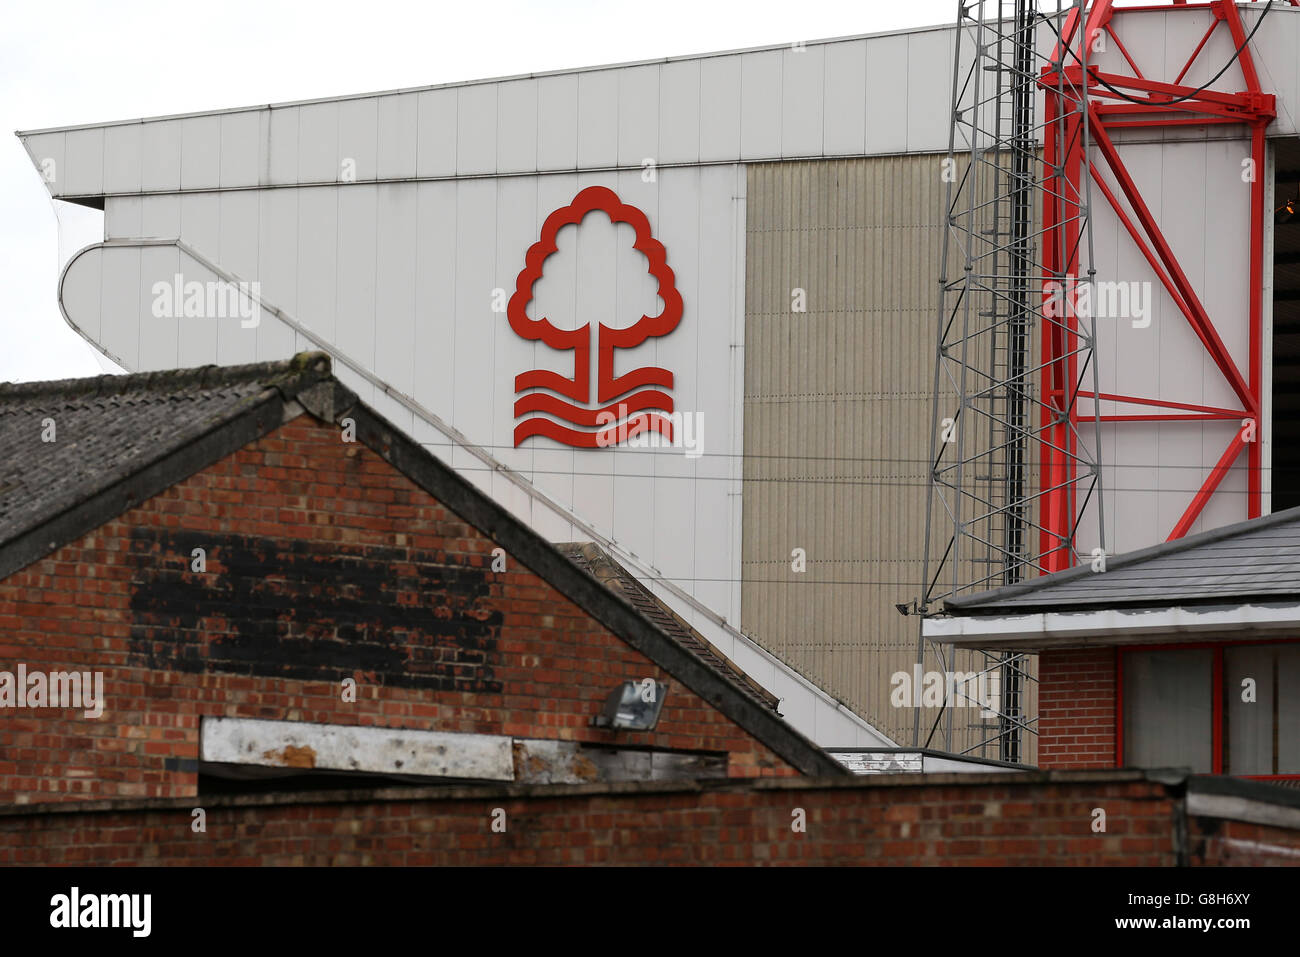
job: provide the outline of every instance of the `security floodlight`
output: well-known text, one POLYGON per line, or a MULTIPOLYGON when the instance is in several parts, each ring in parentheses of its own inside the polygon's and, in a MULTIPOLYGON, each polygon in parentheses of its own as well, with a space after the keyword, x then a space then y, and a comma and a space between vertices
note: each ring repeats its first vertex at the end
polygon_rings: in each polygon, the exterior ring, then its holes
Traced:
POLYGON ((622 730, 650 731, 654 729, 658 721, 668 686, 653 679, 648 678, 640 681, 626 680, 613 689, 606 699, 601 712, 593 721, 594 726, 622 730))

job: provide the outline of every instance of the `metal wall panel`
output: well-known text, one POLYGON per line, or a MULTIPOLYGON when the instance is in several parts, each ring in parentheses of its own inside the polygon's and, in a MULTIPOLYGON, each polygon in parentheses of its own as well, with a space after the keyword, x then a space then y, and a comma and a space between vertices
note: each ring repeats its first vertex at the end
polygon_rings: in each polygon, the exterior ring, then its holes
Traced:
MULTIPOLYGON (((1246 370, 1250 331, 1245 318, 1249 244, 1248 184, 1242 178, 1242 160, 1249 156, 1249 142, 1241 138, 1155 143, 1123 142, 1118 150, 1236 365, 1246 370)), ((1150 315, 1097 318, 1099 386, 1101 391, 1230 409, 1239 405, 1229 385, 1114 212, 1094 188, 1093 233, 1098 282, 1119 282, 1140 290, 1150 315)), ((1103 422, 1103 488, 1105 496, 1107 552, 1113 554, 1165 541, 1240 423, 1227 422, 1103 422)), ((1189 532, 1199 531, 1246 519, 1246 458, 1240 458, 1189 532)), ((1090 505, 1083 522, 1080 543, 1086 553, 1092 547, 1095 522, 1090 505)), ((1102 414, 1132 414, 1134 406, 1103 402, 1102 414)), ((1091 415, 1091 404, 1083 402, 1080 410, 1091 415)), ((1105 180, 1117 189, 1107 170, 1105 180)))
MULTIPOLYGON (((802 45, 789 48, 782 52, 782 86, 780 99, 781 121, 781 156, 786 157, 802 157, 823 155, 823 120, 825 88, 827 84, 826 69, 827 46, 819 45, 802 45)), ((846 45, 851 51, 861 45, 846 45)))
MULTIPOLYGON (((139 332, 140 353, 139 360, 142 366, 152 368, 165 368, 178 365, 179 345, 178 325, 174 322, 153 317, 150 309, 147 318, 143 319, 139 332)), ((175 275, 181 267, 179 250, 170 246, 154 246, 137 249, 139 260, 127 260, 130 265, 138 265, 138 302, 151 305, 153 297, 153 277, 175 275)))
POLYGON ((141 124, 105 128, 104 175, 103 187, 107 193, 131 193, 140 191, 142 162, 141 145, 141 124))
POLYGON ((344 162, 351 161, 349 170, 337 169, 333 178, 338 179, 353 175, 358 182, 375 179, 377 175, 378 125, 378 97, 343 99, 339 104, 338 155, 341 167, 344 162))
POLYGON ((181 122, 181 190, 209 188, 220 181, 221 129, 221 117, 216 115, 185 118, 181 122))
POLYGON ((463 176, 494 172, 497 158, 496 137, 497 84, 460 87, 458 91, 457 102, 457 174, 463 176))
MULTIPOLYGON (((742 570, 742 624, 747 634, 899 742, 911 742, 913 711, 890 706, 891 675, 912 672, 919 619, 901 616, 894 606, 919 594, 926 501, 926 459, 929 449, 937 277, 943 196, 938 156, 925 156, 752 165, 748 168, 745 408, 742 570), (804 290, 807 312, 792 311, 792 290, 804 290), (793 569, 793 549, 805 550, 806 572, 793 569)), ((967 729, 977 711, 962 708, 954 714, 954 745, 960 749, 986 735, 967 729)), ((962 652, 947 668, 972 671, 980 657, 962 652)), ((946 668, 927 654, 926 670, 946 668)))
POLYGON ((497 157, 496 168, 503 173, 517 172, 534 169, 537 161, 537 101, 538 93, 536 85, 525 80, 512 83, 501 84, 498 91, 497 114, 497 157))
POLYGON ((866 72, 867 54, 866 43, 858 44, 839 44, 827 47, 825 53, 825 101, 823 115, 823 143, 828 154, 858 154, 866 152, 865 140, 866 118, 861 91, 866 89, 866 72))
POLYGON ((418 96, 384 97, 378 99, 378 119, 377 176, 381 179, 401 178, 417 167, 418 157, 418 96))
POLYGON ((457 123, 457 91, 453 89, 440 89, 417 93, 417 140, 416 175, 420 177, 440 177, 454 174, 456 166, 457 123))
MULTIPOLYGON (((950 86, 942 99, 937 99, 931 104, 922 104, 919 100, 909 103, 909 95, 900 78, 907 75, 908 59, 908 39, 905 35, 879 39, 866 52, 866 91, 862 105, 866 118, 866 154, 902 152, 907 148, 907 127, 909 110, 924 109, 941 109, 946 113, 950 110, 951 94, 950 86)), ((943 142, 930 145, 933 150, 947 145, 946 133, 943 142)))
MULTIPOLYGON (((952 76, 951 68, 954 58, 955 34, 951 31, 912 32, 907 39, 907 65, 904 97, 907 104, 907 149, 911 152, 936 149, 936 144, 946 144, 950 127, 952 76)), ((879 90, 873 101, 891 98, 884 90, 879 90)))
MULTIPOLYGON (((734 166, 660 169, 652 179, 639 168, 599 174, 327 185, 299 188, 109 198, 107 233, 129 243, 151 222, 159 239, 178 240, 239 279, 260 283, 261 297, 401 393, 415 398, 502 462, 732 621, 738 620, 739 539, 738 478, 733 476, 740 371, 730 371, 740 319, 743 261, 743 174, 734 166), (655 364, 673 371, 675 408, 703 420, 704 455, 689 459, 681 449, 573 449, 539 438, 514 447, 514 376, 530 367, 572 372, 572 356, 517 337, 492 302, 510 292, 544 218, 589 185, 606 185, 645 212, 664 247, 686 310, 679 330, 617 355, 617 370, 655 364)), ((312 345, 267 312, 254 329, 223 319, 164 320, 165 336, 143 297, 156 281, 216 278, 171 246, 91 247, 75 261, 64 281, 63 301, 74 324, 81 324, 130 369, 278 358, 312 345)), ((554 322, 625 324, 658 310, 656 292, 630 227, 597 216, 562 231, 534 296, 554 322)), ((484 462, 462 451, 454 463, 505 500, 521 494, 509 482, 498 488, 484 462)), ((302 122, 333 128, 330 104, 320 104, 302 122)), ((358 376, 355 386, 364 397, 375 396, 374 386, 358 376)), ((568 534, 572 526, 551 516, 548 526, 568 534)), ((523 496, 520 511, 534 508, 523 496)))
POLYGON ((64 164, 55 183, 72 195, 94 195, 103 192, 105 130, 101 129, 70 130, 66 135, 64 164))
MULTIPOLYGON (((302 115, 310 110, 311 103, 300 107, 270 108, 267 126, 267 141, 265 145, 266 165, 261 184, 266 185, 288 185, 298 181, 298 158, 300 148, 315 150, 318 144, 310 142, 304 143, 300 133, 302 115)), ((337 152, 337 131, 332 138, 337 152)), ((337 177, 331 174, 326 181, 336 181, 337 177)))
POLYGON ((628 167, 640 166, 648 159, 658 163, 659 147, 658 143, 660 103, 660 67, 656 65, 638 67, 617 71, 619 102, 617 113, 618 135, 618 165, 628 167))
POLYGON ((701 162, 721 161, 731 157, 739 158, 741 147, 741 94, 742 86, 741 59, 737 57, 717 57, 703 60, 700 65, 700 135, 699 158, 701 162))
POLYGON ((619 94, 619 79, 617 71, 597 71, 578 74, 578 135, 577 166, 581 168, 607 168, 617 165, 618 149, 617 117, 619 94))
POLYGON ((299 182, 326 182, 337 181, 340 177, 341 156, 339 137, 339 104, 334 101, 303 106, 299 111, 298 121, 297 176, 299 182))
POLYGON ((741 57, 741 78, 740 159, 747 160, 781 156, 782 128, 782 60, 784 51, 780 49, 747 54, 741 57))
POLYGON ((682 157, 682 162, 695 162, 699 159, 701 94, 701 63, 698 59, 665 63, 660 72, 659 129, 659 145, 662 155, 682 157))
POLYGON ((221 118, 221 189, 227 190, 256 185, 260 175, 261 143, 261 122, 265 113, 224 113, 221 118))
MULTIPOLYGON (((537 172, 638 166, 649 156, 661 165, 944 150, 948 139, 953 29, 931 28, 776 47, 343 98, 23 134, 32 160, 65 157, 51 191, 57 197, 178 189, 202 189, 337 182, 342 157, 356 160, 358 180, 537 172)), ((1129 52, 1149 76, 1162 76, 1166 64, 1194 49, 1210 19, 1208 10, 1120 10, 1129 52)), ((1300 74, 1295 53, 1300 39, 1300 10, 1276 5, 1254 41, 1265 87, 1278 93, 1278 117, 1270 135, 1294 134, 1300 103, 1300 74)), ((1208 80, 1232 55, 1232 44, 1219 29, 1186 75, 1190 84, 1208 80)), ((1112 43, 1094 62, 1127 73, 1117 44, 1112 43)), ((1240 70, 1231 67, 1215 88, 1241 89, 1240 70)), ((1192 130, 1167 132, 1167 139, 1205 134, 1192 130)), ((1048 48, 1054 38, 1045 24, 1039 45, 1048 48)), ((1259 10, 1243 11, 1248 29, 1259 10)))

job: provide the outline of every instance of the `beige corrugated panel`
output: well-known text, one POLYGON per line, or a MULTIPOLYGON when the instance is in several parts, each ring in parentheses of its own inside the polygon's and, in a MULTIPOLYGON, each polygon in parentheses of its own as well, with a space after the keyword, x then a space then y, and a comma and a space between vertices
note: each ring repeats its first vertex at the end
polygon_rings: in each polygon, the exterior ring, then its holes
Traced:
MULTIPOLYGON (((920 593, 938 279, 942 234, 938 224, 945 194, 937 155, 749 165, 748 174, 742 625, 753 638, 900 743, 911 745, 913 710, 890 706, 891 675, 913 670, 919 619, 901 616, 894 606, 920 593), (807 571, 792 570, 793 549, 806 551, 807 571), (792 312, 793 297, 802 289, 807 312, 792 312)), ((964 751, 990 733, 974 707, 953 711, 951 748, 964 751)), ((982 655, 963 652, 947 669, 973 672, 983 666, 982 655)), ((922 741, 939 710, 924 708, 922 741)), ((939 527, 933 537, 939 548, 949 530, 939 527)), ((1026 736, 1027 759, 1034 759, 1033 736, 1026 736)), ((945 669, 927 653, 926 669, 945 669)), ((943 746, 943 723, 930 745, 943 746)))

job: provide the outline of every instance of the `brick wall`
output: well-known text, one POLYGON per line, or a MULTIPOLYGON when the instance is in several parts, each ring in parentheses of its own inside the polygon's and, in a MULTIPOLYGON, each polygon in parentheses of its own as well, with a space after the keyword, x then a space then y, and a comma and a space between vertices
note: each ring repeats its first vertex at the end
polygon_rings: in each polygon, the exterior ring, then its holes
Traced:
POLYGON ((508 555, 505 572, 491 571, 493 544, 363 445, 342 443, 337 429, 304 415, 0 582, 0 670, 103 670, 107 705, 99 720, 57 709, 0 711, 0 804, 67 799, 194 796, 199 723, 203 715, 386 726, 726 752, 733 777, 798 773, 724 715, 677 683, 508 555), (588 726, 611 687, 624 678, 655 678, 670 685, 655 733, 617 734, 588 726), (206 572, 190 570, 194 548, 206 549, 206 572), (341 682, 356 680, 356 702, 343 702, 341 682))
POLYGON ((1117 682, 1115 648, 1048 650, 1039 654, 1039 713, 1038 766, 1043 768, 1084 769, 1115 767, 1117 682))
MULTIPOLYGON (((786 783, 713 782, 700 786, 639 785, 532 789, 513 795, 482 790, 419 791, 419 797, 322 795, 227 799, 205 803, 206 832, 194 833, 191 805, 171 801, 167 807, 73 812, 68 805, 0 812, 0 864, 43 863, 115 864, 424 865, 715 863, 760 864, 1172 865, 1179 862, 1175 829, 1181 790, 1131 773, 1092 780, 1052 781, 1041 775, 1013 783, 1004 776, 898 776, 853 779, 834 785, 803 778, 786 783), (1106 810, 1106 831, 1093 831, 1096 807, 1106 810), (491 829, 495 808, 505 811, 504 832, 491 829), (804 811, 806 832, 793 830, 796 809, 804 811)), ((1284 844, 1300 848, 1300 832, 1283 832, 1284 844)))
POLYGON ((1246 822, 1192 817, 1189 821, 1189 841, 1193 860, 1211 866, 1272 866, 1281 865, 1300 866, 1300 846, 1296 839, 1296 832, 1281 828, 1246 822))

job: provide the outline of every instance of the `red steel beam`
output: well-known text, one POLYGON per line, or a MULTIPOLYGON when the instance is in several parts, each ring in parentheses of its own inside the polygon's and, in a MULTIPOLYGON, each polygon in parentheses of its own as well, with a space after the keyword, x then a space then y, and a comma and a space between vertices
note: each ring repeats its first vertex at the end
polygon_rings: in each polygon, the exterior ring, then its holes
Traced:
MULTIPOLYGON (((1263 380, 1263 292, 1264 176, 1266 159, 1265 128, 1272 116, 1259 116, 1251 125, 1252 173, 1250 205, 1249 324, 1249 357, 1248 374, 1253 395, 1262 396, 1263 380)), ((1247 47, 1247 35, 1236 3, 1224 2, 1216 12, 1223 17, 1231 33, 1234 47, 1242 50, 1238 63, 1250 94, 1260 96, 1262 92, 1252 53, 1247 47)), ((1247 472, 1248 492, 1247 499, 1248 519, 1262 515, 1262 446, 1257 429, 1249 446, 1247 472)), ((1257 424, 1260 410, 1258 401, 1253 411, 1257 424)))
MULTIPOLYGON (((1060 321, 1043 321, 1040 461, 1043 489, 1040 499, 1040 550, 1046 572, 1069 565, 1076 507, 1073 478, 1076 452, 1077 398, 1133 403, 1193 413, 1182 415, 1159 413, 1099 416, 1102 421, 1216 421, 1259 418, 1263 378, 1262 357, 1264 185, 1265 129, 1275 114, 1275 98, 1262 92, 1240 14, 1233 2, 1175 3, 1186 9, 1210 9, 1216 17, 1171 84, 1144 76, 1112 23, 1114 11, 1112 0, 1100 0, 1088 8, 1081 24, 1072 10, 1049 65, 1039 80, 1045 94, 1045 189, 1043 216, 1044 281, 1077 276, 1080 171, 1090 174, 1243 406, 1242 411, 1105 393, 1070 392, 1076 385, 1078 328, 1071 311, 1060 321), (1107 132, 1115 128, 1242 123, 1249 127, 1255 174, 1250 193, 1249 358, 1245 374, 1239 369, 1107 132), (1094 141, 1132 212, 1132 218, 1083 151, 1078 121, 1057 124, 1067 97, 1078 99, 1083 83, 1083 68, 1069 50, 1089 46, 1103 30, 1111 36, 1136 77, 1114 74, 1089 66, 1087 120, 1094 141), (1187 87, 1182 83, 1222 20, 1230 29, 1246 91, 1231 93, 1187 87), (1120 102, 1128 94, 1142 102, 1120 102)), ((1248 447, 1248 515, 1253 518, 1262 512, 1261 442, 1245 440, 1254 430, 1239 430, 1172 531, 1171 539, 1189 531, 1243 450, 1248 447)))
POLYGON ((1194 330, 1246 409, 1258 415, 1258 401, 1249 384, 1235 364, 1153 215, 1147 206, 1099 117, 1094 117, 1095 142, 1117 180, 1121 189, 1190 311, 1189 317, 1194 330))
POLYGON ((1133 70, 1136 77, 1140 79, 1145 78, 1140 69, 1134 60, 1130 55, 1127 49, 1118 35, 1108 23, 1104 29, 1114 40, 1121 53, 1130 66, 1133 70))
MULTIPOLYGON (((1254 168, 1254 179, 1251 190, 1251 235, 1249 293, 1249 377, 1252 393, 1258 397, 1262 396, 1263 384, 1263 240, 1265 207, 1264 184, 1265 160, 1265 122, 1257 121, 1252 128, 1252 157, 1254 168)), ((1257 433, 1248 451, 1248 518, 1256 518, 1262 514, 1262 444, 1257 433)), ((1258 402, 1255 408, 1255 419, 1258 424, 1261 408, 1258 402)))
POLYGON ((1168 539, 1173 540, 1181 537, 1187 533, 1225 477, 1246 444, 1243 438, 1242 430, 1238 430, 1222 456, 1210 472, 1202 486, 1174 528, 1168 539))
POLYGON ((1102 422, 1145 422, 1168 421, 1187 421, 1236 420, 1237 416, 1225 414, 1210 413, 1210 414, 1176 415, 1171 414, 1121 415, 1101 415, 1097 418, 1102 422))
POLYGON ((1077 395, 1081 398, 1095 398, 1104 401, 1110 401, 1131 404, 1147 405, 1203 413, 1210 413, 1228 416, 1243 417, 1246 413, 1236 410, 1143 397, 1138 397, 1108 393, 1094 393, 1090 391, 1080 391, 1077 395))
POLYGON ((1185 76, 1216 29, 1222 17, 1216 16, 1216 17, 1190 56, 1174 81, 1175 84, 1180 84, 1185 76))

